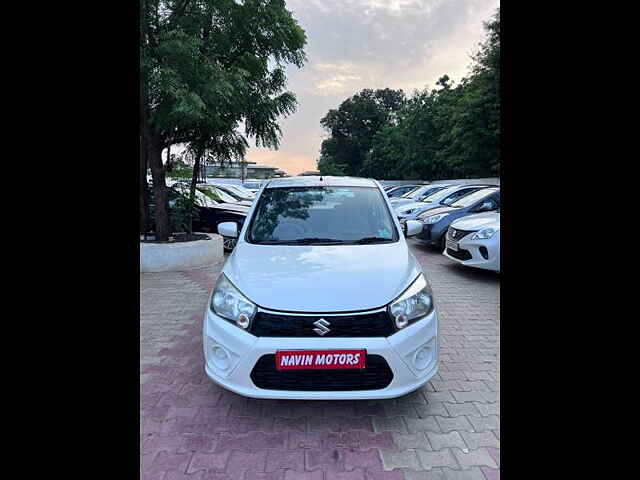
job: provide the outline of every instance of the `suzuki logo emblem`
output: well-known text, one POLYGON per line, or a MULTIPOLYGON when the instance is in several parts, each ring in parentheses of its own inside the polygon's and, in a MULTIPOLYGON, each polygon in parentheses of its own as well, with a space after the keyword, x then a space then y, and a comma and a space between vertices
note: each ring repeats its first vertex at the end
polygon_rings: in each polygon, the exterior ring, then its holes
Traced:
POLYGON ((321 336, 323 336, 329 332, 331 330, 327 327, 331 324, 329 322, 322 318, 313 323, 317 328, 314 328, 313 331, 321 336))

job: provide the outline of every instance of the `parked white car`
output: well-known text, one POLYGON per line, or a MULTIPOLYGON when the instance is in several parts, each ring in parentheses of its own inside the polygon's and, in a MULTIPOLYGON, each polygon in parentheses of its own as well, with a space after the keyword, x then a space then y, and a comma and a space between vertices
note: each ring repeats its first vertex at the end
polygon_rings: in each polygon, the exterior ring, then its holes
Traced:
POLYGON ((423 226, 417 221, 408 221, 402 227, 392 213, 388 199, 377 181, 359 178, 303 176, 271 180, 260 192, 239 233, 235 223, 219 224, 219 232, 224 236, 237 237, 236 247, 227 259, 210 299, 204 318, 203 335, 205 371, 212 380, 227 389, 249 397, 280 399, 377 399, 398 397, 421 387, 438 371, 438 320, 431 289, 419 263, 408 248, 405 237, 417 234, 423 226))
POLYGON ((471 193, 487 187, 489 185, 452 185, 430 194, 419 201, 394 207, 398 217, 401 221, 403 220, 416 219, 418 216, 426 211, 444 206, 448 206, 459 199, 471 193))
POLYGON ((446 247, 443 253, 447 257, 464 265, 500 272, 500 212, 496 211, 470 215, 453 221, 446 234, 446 247))
POLYGON ((412 204, 421 200, 436 192, 444 189, 450 185, 447 184, 430 184, 421 186, 399 197, 390 198, 390 202, 394 209, 397 209, 405 205, 412 204))

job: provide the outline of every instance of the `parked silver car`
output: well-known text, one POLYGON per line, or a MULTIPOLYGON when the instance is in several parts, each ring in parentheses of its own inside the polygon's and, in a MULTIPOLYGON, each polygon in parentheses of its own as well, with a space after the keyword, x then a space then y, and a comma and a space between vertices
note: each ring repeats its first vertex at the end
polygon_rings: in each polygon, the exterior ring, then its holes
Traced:
POLYGON ((438 191, 442 190, 451 185, 447 184, 428 184, 430 185, 425 185, 411 191, 399 197, 394 198, 390 199, 390 203, 394 209, 407 204, 413 203, 422 199, 438 191))
POLYGON ((426 211, 443 206, 447 206, 465 196, 486 187, 492 185, 453 185, 435 192, 425 197, 419 201, 402 205, 399 207, 394 207, 395 212, 400 220, 415 220, 417 216, 426 211))

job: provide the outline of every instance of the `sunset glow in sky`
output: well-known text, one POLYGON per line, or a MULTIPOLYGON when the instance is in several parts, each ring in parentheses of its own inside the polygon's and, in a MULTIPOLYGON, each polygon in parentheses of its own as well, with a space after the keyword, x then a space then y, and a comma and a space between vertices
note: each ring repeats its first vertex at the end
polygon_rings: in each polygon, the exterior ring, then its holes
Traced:
POLYGON ((283 134, 279 151, 255 147, 253 142, 247 152, 247 160, 278 167, 292 175, 308 170, 315 170, 321 143, 326 134, 320 126, 320 119, 332 108, 337 108, 342 101, 364 88, 402 88, 408 96, 414 89, 433 88, 438 78, 445 74, 457 81, 468 73, 470 57, 484 37, 483 22, 488 21, 499 5, 499 0, 287 0, 287 7, 307 33, 308 41, 305 50, 309 61, 301 68, 287 67, 288 88, 296 94, 298 101, 297 112, 280 121, 283 134))

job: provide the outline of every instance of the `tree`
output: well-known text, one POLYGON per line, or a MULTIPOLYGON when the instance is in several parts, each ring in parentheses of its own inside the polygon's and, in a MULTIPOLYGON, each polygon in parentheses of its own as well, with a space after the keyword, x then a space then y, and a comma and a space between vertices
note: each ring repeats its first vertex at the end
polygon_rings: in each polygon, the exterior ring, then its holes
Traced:
POLYGON ((322 126, 329 131, 329 138, 323 141, 318 166, 321 173, 336 172, 340 174, 363 175, 381 179, 435 179, 480 177, 500 174, 500 13, 499 8, 490 22, 486 23, 487 37, 473 57, 472 67, 468 76, 455 85, 447 74, 440 77, 434 89, 417 91, 406 100, 400 90, 365 90, 343 102, 338 109, 331 109, 321 121, 322 126))
POLYGON ((342 176, 346 175, 346 165, 342 164, 336 163, 333 157, 329 155, 323 154, 325 155, 321 155, 317 162, 317 168, 321 175, 334 176, 342 176))
POLYGON ((246 0, 240 4, 230 0, 141 0, 140 71, 140 124, 144 154, 152 173, 156 210, 156 238, 162 241, 168 238, 167 192, 162 154, 163 150, 177 143, 187 143, 202 151, 226 152, 237 147, 237 136, 242 137, 246 147, 246 137, 255 137, 256 145, 277 148, 281 132, 277 123, 278 116, 293 113, 296 103, 295 95, 284 90, 286 86, 285 65, 289 63, 301 67, 305 59, 303 48, 306 42, 306 35, 286 8, 283 0, 246 0), (243 136, 236 131, 242 122, 245 127, 243 136))
POLYGON ((473 63, 470 75, 462 81, 460 98, 450 116, 450 127, 446 136, 449 161, 457 165, 463 176, 485 176, 499 174, 500 170, 500 110, 501 106, 500 83, 500 10, 498 9, 491 21, 484 24, 488 35, 486 40, 481 45, 479 50, 473 57, 473 63))
POLYGON ((332 109, 321 120, 321 124, 331 135, 321 143, 321 156, 318 167, 322 174, 328 174, 326 169, 342 171, 347 175, 361 175, 366 157, 370 151, 373 138, 384 126, 395 123, 397 119, 397 113, 405 102, 405 96, 403 90, 394 90, 386 88, 377 90, 365 89, 344 101, 337 110, 332 109))

